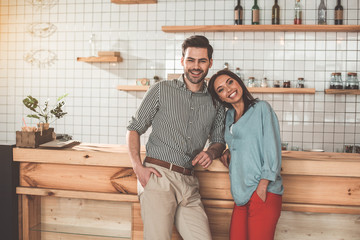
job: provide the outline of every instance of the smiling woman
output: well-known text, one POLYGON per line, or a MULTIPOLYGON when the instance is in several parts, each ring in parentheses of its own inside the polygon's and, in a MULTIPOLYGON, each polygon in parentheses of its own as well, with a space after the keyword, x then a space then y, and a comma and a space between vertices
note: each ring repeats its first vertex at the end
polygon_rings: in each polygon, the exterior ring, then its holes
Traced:
POLYGON ((226 113, 225 128, 225 138, 228 148, 221 157, 222 163, 229 168, 229 172, 231 184, 231 192, 235 202, 231 220, 230 233, 230 239, 247 240, 249 235, 252 239, 273 240, 277 223, 280 216, 283 190, 282 179, 280 174, 281 164, 281 145, 279 125, 277 117, 275 113, 267 102, 254 99, 238 76, 230 71, 226 70, 221 70, 210 79, 208 88, 213 97, 214 102, 219 101, 230 109, 226 113), (262 231, 257 230, 261 225, 262 231))

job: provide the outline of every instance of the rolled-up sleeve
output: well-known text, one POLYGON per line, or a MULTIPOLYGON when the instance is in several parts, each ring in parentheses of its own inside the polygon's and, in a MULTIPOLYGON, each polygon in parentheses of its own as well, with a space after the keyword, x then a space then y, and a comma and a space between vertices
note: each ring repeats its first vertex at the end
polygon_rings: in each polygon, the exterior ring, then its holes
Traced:
POLYGON ((155 116, 159 108, 160 102, 159 103, 160 95, 160 83, 157 83, 152 86, 149 89, 144 96, 144 97, 141 103, 134 116, 133 115, 130 121, 129 120, 129 125, 127 126, 127 130, 131 131, 135 131, 139 133, 139 135, 141 135, 146 132, 149 127, 150 127, 155 116))
POLYGON ((280 175, 281 165, 281 143, 279 125, 277 117, 275 113, 271 109, 270 112, 264 117, 263 122, 263 135, 264 133, 263 142, 263 160, 264 162, 261 171, 261 179, 266 179, 271 181, 275 181, 278 175, 280 175))
POLYGON ((213 122, 211 130, 210 135, 209 141, 210 145, 214 143, 220 143, 225 144, 224 136, 225 124, 225 108, 220 103, 217 107, 217 110, 214 122, 213 122))

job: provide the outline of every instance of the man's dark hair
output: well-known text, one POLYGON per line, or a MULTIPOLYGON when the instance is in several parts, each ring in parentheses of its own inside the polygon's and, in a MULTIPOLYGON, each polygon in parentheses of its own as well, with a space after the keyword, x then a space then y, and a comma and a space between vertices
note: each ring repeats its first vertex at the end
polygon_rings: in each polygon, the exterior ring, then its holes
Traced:
POLYGON ((190 37, 186 39, 185 39, 182 45, 182 55, 184 58, 186 50, 188 47, 205 48, 207 49, 209 61, 210 60, 212 59, 213 49, 209 42, 209 41, 205 36, 199 35, 194 35, 190 37))

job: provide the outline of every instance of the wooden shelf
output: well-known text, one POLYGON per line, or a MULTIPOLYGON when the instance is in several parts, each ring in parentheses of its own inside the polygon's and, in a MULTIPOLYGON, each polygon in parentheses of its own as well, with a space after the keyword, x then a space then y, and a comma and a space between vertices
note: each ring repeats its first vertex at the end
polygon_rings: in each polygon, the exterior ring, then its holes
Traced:
POLYGON ((200 25, 198 26, 162 26, 162 31, 170 33, 183 32, 360 32, 360 25, 200 25))
POLYGON ((118 85, 117 88, 118 90, 123 91, 147 91, 149 88, 149 86, 139 86, 133 85, 135 86, 129 85, 118 85))
POLYGON ((345 94, 360 95, 360 90, 352 89, 326 89, 325 92, 327 94, 345 94))
MULTIPOLYGON (((315 89, 313 88, 257 88, 253 87, 247 89, 252 93, 273 93, 292 94, 315 94, 315 89)), ((123 85, 119 85, 118 84, 117 89, 121 91, 147 91, 149 88, 149 86, 141 86, 123 85)))
POLYGON ((82 62, 121 62, 124 60, 120 57, 112 56, 103 56, 101 57, 79 57, 78 56, 77 61, 82 62))
POLYGON ((252 93, 274 93, 291 94, 315 94, 315 88, 263 88, 249 87, 248 90, 252 93))
POLYGON ((120 4, 146 4, 157 3, 157 0, 111 0, 111 3, 120 4))

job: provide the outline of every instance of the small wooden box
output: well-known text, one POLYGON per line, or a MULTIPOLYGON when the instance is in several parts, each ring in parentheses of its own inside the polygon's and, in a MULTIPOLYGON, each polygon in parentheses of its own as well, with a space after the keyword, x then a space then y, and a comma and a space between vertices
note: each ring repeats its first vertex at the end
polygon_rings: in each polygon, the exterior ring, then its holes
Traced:
POLYGON ((19 147, 37 148, 39 145, 53 140, 54 138, 53 139, 54 128, 50 128, 42 131, 42 135, 40 131, 36 132, 34 132, 16 131, 16 146, 19 147))

